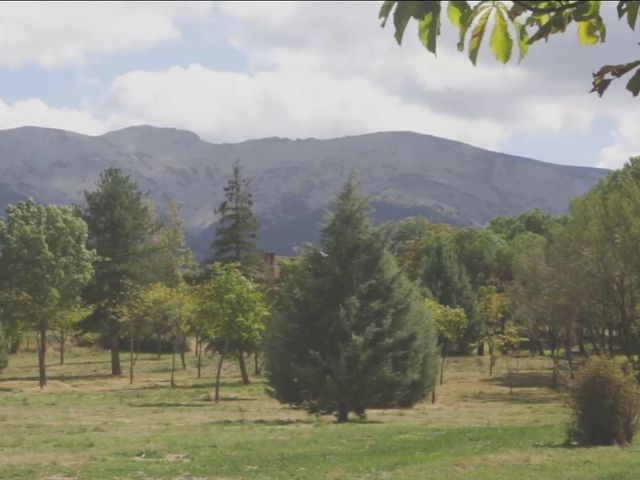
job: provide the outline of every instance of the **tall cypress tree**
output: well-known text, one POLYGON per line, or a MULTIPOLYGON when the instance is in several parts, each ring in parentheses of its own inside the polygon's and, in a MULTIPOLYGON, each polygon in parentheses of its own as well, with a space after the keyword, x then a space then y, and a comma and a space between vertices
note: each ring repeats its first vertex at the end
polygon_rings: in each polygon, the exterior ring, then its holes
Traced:
POLYGON ((81 213, 89 228, 89 246, 97 251, 98 259, 94 264, 95 272, 95 280, 87 291, 87 300, 97 307, 83 327, 99 332, 105 336, 111 351, 112 375, 121 375, 119 338, 122 324, 116 313, 116 308, 126 297, 130 285, 138 283, 145 277, 145 261, 152 250, 150 242, 151 225, 148 205, 144 204, 144 196, 137 184, 117 168, 109 168, 100 174, 96 192, 84 192, 85 204, 81 209, 81 213))
POLYGON ((336 201, 335 212, 328 216, 321 235, 322 250, 308 249, 303 257, 287 276, 265 340, 268 378, 272 395, 282 402, 302 406, 311 412, 334 413, 340 423, 346 421, 350 411, 363 416, 367 408, 400 405, 409 406, 423 398, 434 382, 436 365, 435 328, 423 301, 412 284, 398 267, 382 236, 372 225, 366 198, 359 192, 352 176, 336 201))
POLYGON ((238 160, 234 163, 232 177, 224 189, 225 198, 216 211, 220 215, 215 239, 212 245, 215 260, 222 262, 231 261, 246 266, 255 261, 257 251, 256 242, 259 223, 252 210, 253 201, 250 189, 250 180, 242 176, 242 168, 238 160))

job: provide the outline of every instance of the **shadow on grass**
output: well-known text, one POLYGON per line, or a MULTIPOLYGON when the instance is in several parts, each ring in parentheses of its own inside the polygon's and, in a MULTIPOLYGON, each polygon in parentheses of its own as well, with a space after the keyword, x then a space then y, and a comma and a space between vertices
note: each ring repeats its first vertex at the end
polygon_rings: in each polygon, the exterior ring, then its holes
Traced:
POLYGON ((317 423, 312 419, 275 419, 271 420, 261 419, 248 420, 244 419, 225 419, 223 420, 218 420, 207 422, 205 423, 209 425, 217 425, 240 426, 253 425, 276 426, 299 425, 311 425, 317 423))
POLYGON ((541 394, 535 394, 528 392, 520 392, 515 387, 511 396, 508 391, 504 393, 482 392, 460 396, 461 400, 474 402, 487 403, 498 402, 505 403, 505 402, 517 404, 542 404, 557 403, 562 400, 560 394, 553 392, 541 394))
MULTIPOLYGON (((69 375, 55 375, 47 376, 47 381, 66 381, 89 380, 93 380, 115 378, 120 378, 117 376, 113 376, 107 373, 102 373, 100 374, 69 375)), ((15 376, 13 377, 4 377, 0 378, 0 381, 31 381, 35 382, 39 381, 39 376, 15 376)))
POLYGON ((550 372, 529 371, 521 372, 514 371, 512 372, 484 380, 486 382, 505 387, 522 388, 551 388, 552 384, 552 373, 550 372))
POLYGON ((183 407, 190 408, 194 407, 198 408, 207 407, 210 405, 203 403, 193 403, 171 402, 157 402, 153 403, 129 403, 128 406, 138 408, 166 408, 183 407))

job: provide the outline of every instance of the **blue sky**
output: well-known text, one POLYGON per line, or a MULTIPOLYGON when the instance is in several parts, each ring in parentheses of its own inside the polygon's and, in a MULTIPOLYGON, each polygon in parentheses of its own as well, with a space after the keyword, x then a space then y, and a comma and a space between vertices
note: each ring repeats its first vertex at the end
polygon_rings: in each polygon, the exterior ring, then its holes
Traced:
POLYGON ((573 31, 544 45, 536 45, 522 64, 498 65, 484 52, 476 69, 455 50, 455 32, 444 24, 437 59, 421 47, 415 37, 415 24, 408 27, 403 47, 396 46, 390 28, 380 29, 377 17, 379 2, 334 4, 319 2, 303 5, 293 2, 233 3, 38 3, 20 4, 0 3, 0 20, 4 35, 0 40, 0 128, 37 125, 95 134, 140 123, 189 129, 209 141, 220 142, 272 136, 325 138, 386 130, 410 130, 455 139, 486 148, 557 163, 618 168, 631 154, 640 154, 640 137, 635 126, 640 124, 640 100, 634 100, 617 84, 602 100, 588 93, 591 73, 601 64, 628 61, 638 54, 637 37, 608 10, 609 27, 607 44, 594 47, 578 47, 573 31))

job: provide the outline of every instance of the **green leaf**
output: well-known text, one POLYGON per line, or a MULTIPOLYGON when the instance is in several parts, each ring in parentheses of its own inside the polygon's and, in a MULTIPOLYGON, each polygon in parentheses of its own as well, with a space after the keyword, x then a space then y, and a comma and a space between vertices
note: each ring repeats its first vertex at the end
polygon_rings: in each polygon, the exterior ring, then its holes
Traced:
POLYGON ((605 40, 606 31, 603 23, 601 17, 599 17, 588 21, 578 22, 578 40, 581 45, 592 45, 605 40))
POLYGON ((580 2, 574 12, 573 16, 574 20, 579 22, 584 21, 588 21, 600 16, 599 15, 601 1, 597 0, 592 0, 590 1, 584 1, 580 2))
POLYGON ((440 3, 433 3, 434 8, 423 17, 419 22, 419 37, 424 46, 431 52, 435 54, 436 52, 436 38, 439 33, 440 21, 440 3))
POLYGON ((497 8, 495 15, 495 21, 490 40, 490 47, 496 59, 503 64, 508 62, 512 53, 513 41, 510 35, 507 27, 507 23, 501 11, 497 8))
POLYGON ((472 32, 469 49, 469 57, 474 66, 476 64, 480 46, 485 32, 486 26, 491 10, 489 8, 480 18, 478 22, 472 32))
POLYGON ((630 91, 633 95, 635 97, 636 95, 637 97, 640 92, 640 68, 638 68, 635 73, 626 85, 626 89, 630 91))
POLYGON ((396 5, 396 1, 394 1, 386 0, 381 7, 379 13, 379 19, 382 19, 382 23, 381 26, 385 28, 386 23, 395 3, 396 5))
POLYGON ((463 24, 465 16, 468 16, 471 11, 470 7, 466 1, 452 1, 454 0, 448 2, 447 14, 450 21, 454 26, 460 29, 463 24))
POLYGON ((635 26, 639 15, 640 9, 640 1, 630 1, 626 3, 628 4, 627 11, 627 21, 631 29, 635 31, 635 26))
POLYGON ((475 18, 480 14, 486 10, 490 9, 491 7, 487 2, 481 2, 474 7, 471 11, 467 12, 460 18, 461 24, 459 28, 459 41, 457 45, 458 51, 462 52, 464 50, 465 40, 466 35, 468 30, 471 26, 475 18))
POLYGON ((516 31, 518 43, 519 52, 519 56, 518 63, 520 63, 525 57, 528 52, 529 42, 528 43, 529 38, 528 33, 525 26, 516 20, 514 19, 512 23, 516 31))
POLYGON ((394 35, 398 44, 402 44, 401 43, 408 21, 411 19, 414 2, 398 2, 395 10, 393 19, 394 21, 395 32, 394 35))

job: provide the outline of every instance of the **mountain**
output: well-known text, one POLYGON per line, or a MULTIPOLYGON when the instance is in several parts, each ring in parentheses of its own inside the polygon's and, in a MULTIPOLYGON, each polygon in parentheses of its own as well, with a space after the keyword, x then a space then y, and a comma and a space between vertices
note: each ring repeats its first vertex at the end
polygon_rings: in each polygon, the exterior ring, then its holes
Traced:
POLYGON ((270 138, 235 143, 211 144, 189 131, 138 125, 95 137, 61 130, 29 127, 0 131, 0 207, 31 195, 42 203, 81 204, 83 190, 93 190, 100 172, 110 166, 120 167, 134 178, 160 208, 171 197, 183 203, 182 213, 190 242, 198 254, 207 255, 214 229, 214 208, 219 204, 234 161, 240 159, 246 175, 251 178, 256 212, 262 223, 261 246, 285 255, 303 241, 316 241, 317 230, 332 197, 338 192, 352 169, 356 169, 361 186, 371 197, 377 221, 391 220, 417 214, 424 215, 434 221, 463 226, 485 224, 495 216, 516 214, 534 208, 557 214, 566 212, 570 199, 584 193, 608 172, 602 169, 557 165, 485 150, 447 139, 408 132, 383 132, 325 140, 270 138))

